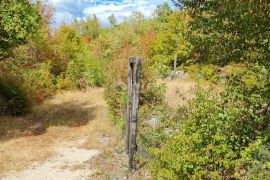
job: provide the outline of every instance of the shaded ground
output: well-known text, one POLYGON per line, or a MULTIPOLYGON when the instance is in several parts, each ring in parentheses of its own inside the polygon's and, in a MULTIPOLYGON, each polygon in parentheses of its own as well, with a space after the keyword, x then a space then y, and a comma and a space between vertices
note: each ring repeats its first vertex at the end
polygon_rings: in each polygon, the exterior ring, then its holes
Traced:
POLYGON ((12 138, 16 138, 24 136, 35 135, 40 135, 46 132, 47 128, 54 126, 59 126, 76 127, 80 126, 85 125, 90 121, 94 119, 96 115, 95 113, 97 108, 98 108, 98 104, 92 104, 89 94, 81 94, 77 92, 68 92, 61 95, 56 96, 52 99, 39 106, 33 108, 31 113, 21 117, 0 117, 0 141, 5 141, 12 138))
POLYGON ((0 145, 0 179, 11 180, 15 179, 24 180, 34 179, 37 180, 57 179, 61 180, 70 179, 110 179, 114 178, 127 179, 145 179, 149 176, 141 172, 130 175, 127 170, 127 163, 126 156, 123 150, 122 138, 112 123, 107 116, 106 105, 103 98, 103 89, 93 89, 85 93, 76 91, 63 93, 56 96, 42 105, 33 109, 33 113, 26 116, 13 118, 9 117, 2 118, 0 121, 1 138, 0 145))

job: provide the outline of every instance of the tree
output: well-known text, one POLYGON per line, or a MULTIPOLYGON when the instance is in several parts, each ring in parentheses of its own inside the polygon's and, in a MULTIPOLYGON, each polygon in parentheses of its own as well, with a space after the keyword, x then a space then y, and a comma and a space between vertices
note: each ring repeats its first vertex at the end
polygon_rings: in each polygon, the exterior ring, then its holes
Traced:
POLYGON ((191 24, 191 41, 201 53, 201 59, 206 61, 214 62, 223 65, 232 61, 237 62, 259 62, 265 65, 269 65, 270 51, 270 5, 269 1, 261 0, 262 1, 254 0, 245 1, 227 0, 213 0, 209 1, 201 0, 174 0, 177 6, 185 8, 189 13, 192 19, 191 24))
POLYGON ((117 26, 117 20, 114 15, 115 14, 111 14, 108 18, 109 21, 111 26, 114 28, 117 26))
POLYGON ((173 12, 172 8, 171 8, 167 2, 163 3, 162 5, 158 5, 154 13, 157 17, 159 21, 163 22, 166 21, 167 17, 168 16, 172 14, 173 12))
POLYGON ((39 23, 41 18, 38 12, 38 7, 28 1, 20 0, 4 0, 6 1, 1 1, 0 8, 0 59, 4 59, 8 54, 9 56, 11 48, 17 45, 25 43, 28 37, 35 33, 35 32, 39 27, 39 23))
POLYGON ((53 65, 52 69, 54 74, 58 75, 66 71, 69 62, 75 59, 77 55, 81 53, 84 49, 82 39, 79 33, 76 28, 76 27, 64 23, 55 31, 54 42, 55 50, 60 57, 57 58, 53 60, 53 65))
POLYGON ((92 15, 94 16, 90 16, 86 18, 86 20, 81 22, 81 27, 82 35, 89 35, 93 38, 96 39, 98 36, 100 32, 101 26, 98 19, 96 15, 92 15))
POLYGON ((156 66, 161 76, 166 76, 171 70, 173 60, 176 54, 183 61, 187 60, 189 57, 192 51, 192 47, 190 43, 185 39, 185 32, 187 28, 186 25, 186 20, 183 12, 181 11, 177 11, 172 14, 164 19, 164 22, 160 25, 158 34, 157 35, 157 39, 155 44, 152 49, 153 58, 156 64, 156 66))

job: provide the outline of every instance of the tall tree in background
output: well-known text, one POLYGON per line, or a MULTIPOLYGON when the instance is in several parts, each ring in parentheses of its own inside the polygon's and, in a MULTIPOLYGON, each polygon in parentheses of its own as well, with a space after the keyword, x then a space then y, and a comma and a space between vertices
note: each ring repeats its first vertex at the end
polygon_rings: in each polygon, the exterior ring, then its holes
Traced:
POLYGON ((28 37, 32 35, 39 27, 40 15, 39 15, 37 6, 28 1, 20 0, 7 0, 1 1, 0 8, 0 59, 4 58, 10 54, 10 49, 15 46, 19 44, 25 43, 28 37))
POLYGON ((155 62, 156 67, 160 75, 164 77, 168 75, 172 70, 174 58, 176 54, 180 60, 183 62, 189 59, 193 49, 192 45, 186 40, 185 35, 187 29, 187 21, 185 15, 183 11, 176 11, 171 14, 166 16, 162 13, 157 17, 159 29, 157 34, 156 41, 152 48, 152 52, 153 58, 155 62))
POLYGON ((168 19, 166 18, 173 13, 173 10, 172 9, 167 2, 163 3, 162 5, 158 5, 155 11, 154 10, 154 15, 156 15, 159 21, 164 22, 168 19))
POLYGON ((192 18, 191 25, 191 41, 199 51, 201 55, 200 59, 205 60, 223 65, 232 61, 237 62, 259 62, 265 65, 269 65, 270 51, 270 2, 266 0, 251 0, 247 1, 229 0, 213 0, 209 1, 201 0, 173 0, 178 7, 187 9, 187 10, 192 18))
POLYGON ((114 27, 118 26, 117 25, 117 19, 116 19, 114 14, 111 14, 108 18, 109 21, 111 26, 114 27))
POLYGON ((89 35, 93 38, 96 39, 98 36, 100 32, 101 26, 98 19, 96 15, 91 16, 87 17, 85 21, 81 21, 81 27, 82 35, 89 35))

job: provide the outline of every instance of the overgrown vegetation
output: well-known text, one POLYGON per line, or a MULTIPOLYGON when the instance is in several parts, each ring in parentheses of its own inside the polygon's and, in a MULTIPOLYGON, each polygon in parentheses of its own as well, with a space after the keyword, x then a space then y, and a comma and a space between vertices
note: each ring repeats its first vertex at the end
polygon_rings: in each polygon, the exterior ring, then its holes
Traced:
POLYGON ((1 31, 0 36, 0 44, 1 42, 0 51, 0 60, 9 55, 10 49, 18 44, 24 43, 31 36, 38 30, 40 20, 40 16, 37 12, 37 5, 32 5, 29 1, 13 0, 10 0, 1 2, 0 9, 0 27, 1 31))
POLYGON ((55 29, 51 28, 50 25, 53 14, 53 8, 47 3, 39 1, 34 3, 27 1, 12 1, 1 4, 1 41, 1 57, 2 61, 0 62, 1 90, 0 96, 1 102, 0 111, 2 115, 9 114, 20 114, 29 110, 31 105, 38 103, 42 103, 45 99, 53 95, 60 90, 67 90, 79 88, 82 83, 86 86, 101 86, 104 81, 104 63, 98 57, 94 56, 91 50, 91 40, 98 37, 100 23, 96 17, 90 17, 84 21, 75 21, 71 24, 67 24, 63 23, 59 28, 55 29), (7 93, 14 94, 15 97, 7 97, 7 93), (12 86, 5 84, 12 84, 12 86))
POLYGON ((64 23, 54 29, 50 27, 53 9, 48 3, 11 0, 0 4, 0 59, 0 115, 19 115, 28 111, 32 104, 41 103, 47 98, 62 90, 70 90, 87 86, 104 86, 105 96, 111 117, 117 126, 124 128, 127 94, 127 62, 129 56, 141 56, 143 60, 143 68, 140 101, 139 132, 138 143, 154 158, 146 163, 154 178, 161 179, 267 179, 270 175, 269 129, 270 111, 270 74, 269 69, 270 5, 268 1, 237 1, 229 0, 221 1, 215 0, 209 1, 173 0, 178 10, 173 10, 168 3, 158 6, 151 18, 145 18, 141 12, 135 12, 122 23, 118 23, 113 14, 108 19, 112 27, 103 27, 95 14, 83 20, 75 20, 69 24, 64 23), (160 78, 164 78, 171 74, 174 58, 177 54, 178 60, 178 69, 187 72, 189 77, 199 82, 193 99, 187 104, 174 109, 168 107, 164 100, 164 86, 156 81, 160 78), (200 87, 201 79, 209 87, 200 87))
POLYGON ((269 77, 265 68, 260 66, 250 66, 248 70, 226 77, 225 90, 219 93, 213 89, 204 90, 201 88, 197 88, 195 98, 190 102, 188 106, 180 108, 177 120, 174 124, 170 123, 176 119, 166 119, 160 126, 169 128, 169 132, 156 144, 152 150, 156 158, 151 164, 151 171, 158 177, 172 179, 176 179, 180 178, 185 179, 193 178, 206 179, 210 178, 241 179, 245 177, 250 177, 257 178, 269 176, 269 152, 268 148, 269 140, 269 117, 270 113, 268 108, 269 98, 269 77), (254 152, 264 152, 256 154, 254 152))
POLYGON ((191 19, 188 24, 189 29, 186 36, 189 41, 194 47, 193 65, 181 67, 188 71, 191 77, 198 79, 203 79, 222 88, 217 91, 215 87, 208 89, 198 87, 195 93, 195 98, 191 100, 187 106, 179 108, 178 112, 175 116, 162 118, 161 122, 154 132, 160 136, 158 141, 154 138, 151 151, 155 159, 150 163, 150 170, 157 178, 166 179, 267 179, 269 175, 269 121, 270 109, 269 102, 270 82, 268 62, 269 50, 269 38, 265 35, 269 33, 265 24, 269 19, 269 3, 260 1, 175 1, 178 6, 185 8, 191 19))

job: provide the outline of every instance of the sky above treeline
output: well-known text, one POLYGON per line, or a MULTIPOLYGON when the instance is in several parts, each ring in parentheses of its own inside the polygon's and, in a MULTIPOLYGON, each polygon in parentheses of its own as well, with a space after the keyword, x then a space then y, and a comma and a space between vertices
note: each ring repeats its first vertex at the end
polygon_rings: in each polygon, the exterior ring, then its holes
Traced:
POLYGON ((130 16, 133 11, 139 11, 143 13, 146 17, 150 17, 153 13, 153 12, 157 5, 163 4, 164 2, 168 2, 172 5, 171 0, 49 0, 55 8, 55 15, 54 19, 53 26, 59 26, 63 21, 67 22, 71 22, 74 18, 81 19, 85 18, 94 14, 98 17, 101 23, 106 26, 109 25, 108 18, 111 14, 114 14, 119 23, 120 22, 123 21, 126 17, 130 16))

